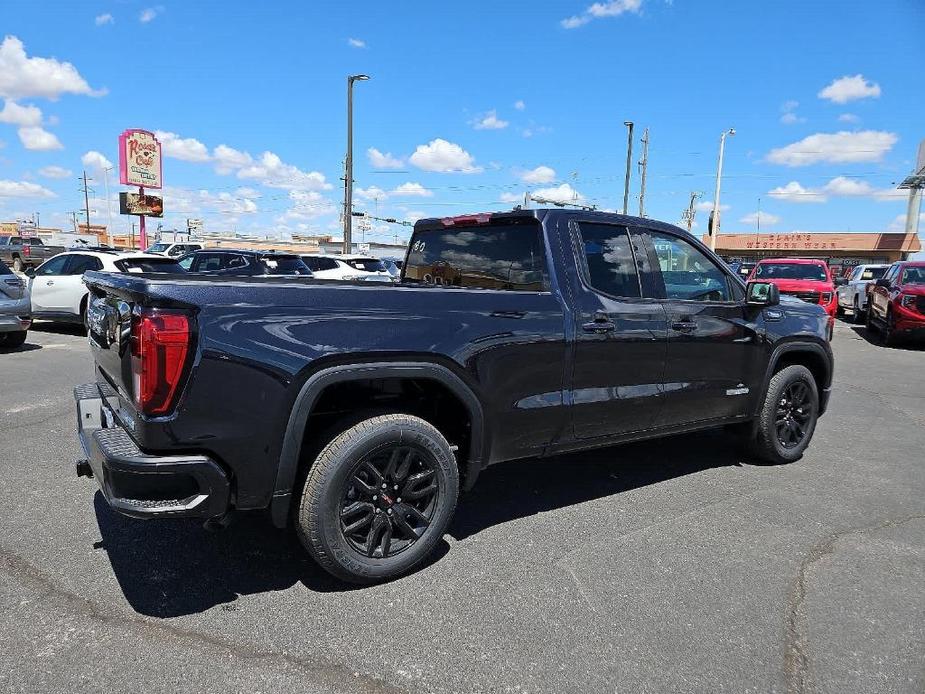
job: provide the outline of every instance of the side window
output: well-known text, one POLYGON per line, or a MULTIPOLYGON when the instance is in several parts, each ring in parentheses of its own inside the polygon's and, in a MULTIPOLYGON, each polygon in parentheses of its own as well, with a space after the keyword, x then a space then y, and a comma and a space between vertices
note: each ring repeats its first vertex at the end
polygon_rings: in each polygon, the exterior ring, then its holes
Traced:
POLYGON ((178 259, 178 263, 184 270, 189 271, 191 267, 195 257, 196 256, 190 255, 179 260, 178 259))
POLYGON ((185 247, 180 245, 175 245, 168 250, 167 255, 173 257, 181 255, 186 251, 185 247))
POLYGON ((649 233, 653 243, 665 286, 666 297, 670 299, 701 301, 730 301, 731 297, 727 277, 709 257, 687 241, 669 234, 650 230, 649 233))
POLYGON ((59 255, 47 261, 36 270, 36 276, 42 276, 63 275, 65 264, 67 263, 70 256, 66 255, 59 255))
POLYGON ((405 276, 407 281, 454 287, 491 289, 513 291, 544 291, 546 284, 546 257, 540 226, 534 219, 526 223, 502 223, 415 231, 413 236, 405 276))
POLYGON ((613 225, 585 222, 580 222, 578 227, 586 270, 586 277, 591 287, 604 294, 615 297, 639 298, 641 294, 640 286, 627 228, 613 225))
POLYGON ((893 284, 897 275, 899 270, 899 266, 894 264, 894 265, 890 267, 884 277, 886 279, 892 284, 893 284))
POLYGON ((213 272, 222 269, 222 254, 216 253, 201 253, 196 255, 193 265, 194 272, 213 272))
POLYGON ((102 262, 97 257, 81 254, 70 255, 64 274, 71 275, 83 275, 84 272, 94 270, 101 270, 103 266, 102 262))
POLYGON ((249 264, 247 260, 244 256, 236 255, 227 256, 227 262, 224 264, 224 268, 229 269, 233 269, 242 268, 248 266, 249 264))

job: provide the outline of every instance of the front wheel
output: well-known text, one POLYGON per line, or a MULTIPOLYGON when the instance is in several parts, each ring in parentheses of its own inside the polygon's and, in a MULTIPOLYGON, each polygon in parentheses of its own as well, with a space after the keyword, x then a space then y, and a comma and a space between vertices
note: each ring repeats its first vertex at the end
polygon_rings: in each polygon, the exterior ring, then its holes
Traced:
POLYGON ((791 365, 777 372, 770 381, 758 419, 755 436, 752 442, 752 453, 758 458, 767 462, 777 464, 794 462, 802 456, 812 437, 817 422, 819 402, 818 390, 811 372, 803 365, 791 365))
POLYGON ((363 420, 339 434, 322 450, 307 474, 297 517, 297 532, 302 543, 320 566, 337 578, 354 583, 370 583, 395 578, 421 562, 432 552, 443 535, 455 510, 458 495, 459 477, 456 461, 449 444, 440 432, 425 420, 407 414, 387 414, 363 420))

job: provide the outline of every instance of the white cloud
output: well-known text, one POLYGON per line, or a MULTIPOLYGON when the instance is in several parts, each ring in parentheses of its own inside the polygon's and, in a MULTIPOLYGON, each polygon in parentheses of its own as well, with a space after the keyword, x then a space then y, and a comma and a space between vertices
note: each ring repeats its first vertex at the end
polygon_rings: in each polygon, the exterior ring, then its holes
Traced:
POLYGON ((756 225, 760 218, 760 224, 763 226, 770 226, 778 224, 781 220, 781 218, 775 215, 765 212, 753 212, 742 217, 739 221, 740 223, 750 225, 756 225))
POLYGON ((433 193, 431 190, 427 189, 419 183, 413 182, 406 182, 397 187, 389 193, 391 196, 402 197, 432 197, 433 193))
POLYGON ((349 46, 356 48, 366 48, 366 42, 363 40, 355 38, 348 38, 347 42, 349 46))
POLYGON ((331 184, 327 183, 324 175, 317 171, 305 172, 294 166, 283 162, 277 154, 267 151, 261 155, 259 160, 238 170, 237 178, 258 180, 268 187, 280 188, 290 190, 326 190, 332 188, 331 184))
POLYGON ((389 194, 384 190, 376 186, 371 186, 367 188, 355 188, 353 192, 355 196, 363 199, 370 200, 380 199, 381 200, 388 198, 389 194))
POLYGON ((884 155, 891 150, 898 138, 894 133, 869 130, 856 132, 841 131, 837 133, 818 133, 781 148, 774 149, 766 156, 769 162, 793 167, 809 165, 822 162, 831 163, 880 162, 884 155))
POLYGON ((176 134, 171 132, 156 130, 154 135, 161 143, 164 156, 190 162, 204 162, 210 159, 207 147, 201 142, 193 138, 183 138, 176 134))
POLYGON ((572 16, 561 21, 560 24, 564 29, 573 29, 582 26, 595 19, 618 16, 627 12, 638 13, 642 4, 642 0, 610 0, 606 2, 597 2, 588 7, 582 14, 572 16))
POLYGON ((826 196, 822 193, 818 191, 805 188, 798 181, 791 181, 784 186, 775 188, 769 191, 769 195, 776 199, 790 202, 801 203, 821 203, 826 201, 826 196))
POLYGON ((68 169, 55 165, 49 165, 38 170, 38 174, 46 178, 58 179, 67 178, 72 175, 72 171, 68 169))
POLYGON ((780 118, 780 122, 786 125, 790 125, 798 123, 805 122, 805 118, 799 116, 796 112, 796 110, 799 106, 799 102, 794 100, 788 100, 782 104, 781 109, 782 115, 780 118))
POLYGON ((114 24, 114 19, 111 13, 105 13, 95 17, 95 22, 96 26, 101 26, 109 24, 114 24))
POLYGON ((513 105, 516 110, 520 111, 524 111, 526 107, 524 101, 522 100, 517 100, 513 105))
POLYGON ((40 109, 32 105, 21 106, 8 98, 4 103, 4 107, 0 113, 0 122, 17 125, 22 127, 39 126, 42 121, 42 113, 40 109))
POLYGON ((856 124, 860 122, 860 118, 856 115, 852 113, 843 113, 838 116, 838 121, 841 122, 853 124, 856 124))
POLYGON ((239 187, 234 191, 236 196, 241 197, 255 199, 262 197, 262 193, 258 190, 250 187, 239 187))
POLYGON ((108 168, 112 168, 113 164, 102 154, 100 152, 91 150, 85 153, 81 158, 82 164, 89 169, 97 171, 101 171, 108 168))
POLYGON ((523 196, 516 193, 510 192, 502 192, 499 197, 499 201, 503 203, 516 203, 522 201, 523 196))
POLYGON ((148 23, 157 17, 164 10, 163 6, 158 5, 158 6, 146 8, 141 11, 139 15, 139 22, 144 23, 148 23))
MULTIPOLYGON (((700 201, 695 204, 695 210, 699 211, 710 212, 713 210, 713 201, 700 201)), ((720 203, 720 213, 730 210, 732 206, 725 204, 720 203)))
POLYGON ((390 153, 384 153, 375 148, 371 147, 367 151, 367 155, 371 165, 376 168, 383 169, 397 169, 402 167, 405 163, 400 159, 395 157, 390 153))
POLYGON ((426 145, 419 145, 410 158, 410 162, 422 170, 443 173, 455 172, 464 173, 479 173, 483 171, 482 167, 476 166, 473 157, 458 145, 437 137, 426 145))
POLYGON ((532 192, 534 196, 557 202, 578 202, 584 200, 584 196, 574 189, 568 183, 564 183, 556 187, 539 189, 532 192))
POLYGON ((51 198, 56 196, 53 192, 40 185, 31 182, 23 181, 0 180, 0 197, 23 198, 51 198))
POLYGON ((819 98, 826 99, 838 104, 844 104, 851 101, 869 98, 880 98, 881 90, 879 84, 868 81, 860 74, 852 76, 845 76, 835 80, 818 93, 819 98))
POLYGON ((216 163, 216 172, 223 175, 228 175, 239 169, 254 163, 251 155, 228 146, 223 143, 213 149, 213 158, 216 163))
POLYGON ((491 110, 472 121, 473 127, 478 130, 490 130, 503 129, 509 126, 509 122, 498 118, 495 110, 491 110))
POLYGON ((29 150, 46 151, 63 149, 63 145, 54 134, 49 132, 38 126, 20 127, 17 132, 24 147, 29 150))
POLYGON ((835 196, 848 197, 861 197, 873 194, 874 189, 868 182, 860 180, 848 178, 843 176, 838 176, 827 183, 822 190, 835 196))
POLYGON ((520 174, 521 180, 529 184, 537 184, 550 183, 555 180, 556 173, 554 169, 544 165, 541 165, 532 170, 526 171, 520 174))
POLYGON ((22 41, 14 36, 6 36, 0 46, 0 96, 12 99, 31 97, 39 97, 55 100, 65 93, 98 96, 104 94, 106 90, 93 90, 71 63, 59 61, 53 58, 27 57, 22 41))
POLYGON ((337 212, 337 206, 331 201, 315 191, 298 191, 294 190, 289 192, 289 198, 293 203, 292 207, 281 216, 277 218, 278 223, 294 220, 310 220, 337 212))
MULTIPOLYGON (((905 212, 896 216, 887 228, 888 231, 905 231, 907 215, 905 212)), ((925 224, 925 213, 921 213, 919 217, 919 225, 925 224)))

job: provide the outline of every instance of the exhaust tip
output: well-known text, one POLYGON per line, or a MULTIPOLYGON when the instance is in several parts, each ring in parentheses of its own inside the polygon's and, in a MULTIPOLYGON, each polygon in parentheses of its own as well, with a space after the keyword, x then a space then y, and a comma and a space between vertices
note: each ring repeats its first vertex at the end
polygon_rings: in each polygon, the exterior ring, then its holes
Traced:
POLYGON ((93 478, 93 472, 91 467, 88 461, 84 459, 85 460, 78 460, 76 463, 76 471, 78 477, 82 477, 93 478))

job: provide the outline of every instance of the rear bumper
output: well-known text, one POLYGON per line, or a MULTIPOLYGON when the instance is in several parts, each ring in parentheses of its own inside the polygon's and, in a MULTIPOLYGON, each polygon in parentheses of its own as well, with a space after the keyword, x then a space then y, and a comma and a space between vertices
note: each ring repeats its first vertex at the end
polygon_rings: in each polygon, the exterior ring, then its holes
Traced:
POLYGON ((98 384, 92 383, 75 388, 78 436, 90 467, 104 497, 114 510, 133 518, 190 517, 207 519, 220 516, 228 511, 230 499, 230 483, 223 469, 212 459, 203 455, 152 455, 142 451, 105 405, 98 384))
POLYGON ((28 330, 31 326, 31 319, 28 310, 22 315, 0 315, 0 332, 16 332, 28 330))

